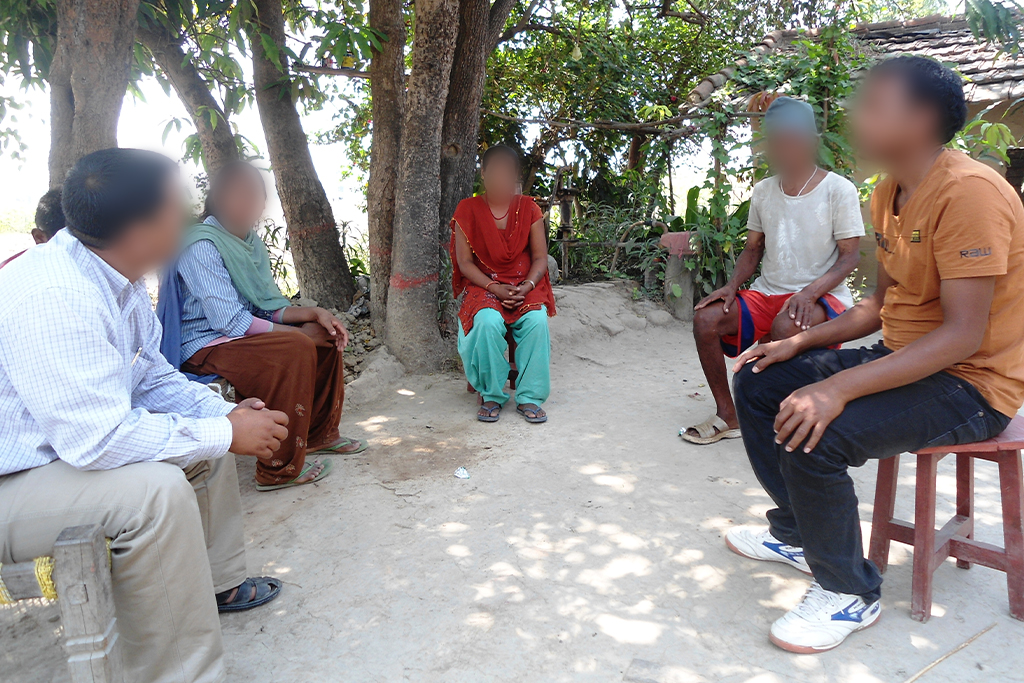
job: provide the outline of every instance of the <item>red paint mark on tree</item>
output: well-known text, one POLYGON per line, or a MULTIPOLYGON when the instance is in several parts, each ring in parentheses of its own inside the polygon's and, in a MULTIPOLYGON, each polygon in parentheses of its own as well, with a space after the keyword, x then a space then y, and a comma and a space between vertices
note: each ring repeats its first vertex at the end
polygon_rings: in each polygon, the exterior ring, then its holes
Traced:
POLYGON ((428 284, 438 282, 438 274, 435 273, 420 277, 409 278, 395 272, 390 279, 390 286, 395 289, 404 290, 422 286, 428 284))
POLYGON ((328 222, 320 225, 305 227, 300 226, 296 227, 288 226, 289 234, 296 235, 308 236, 325 232, 336 229, 336 224, 332 222, 328 222))

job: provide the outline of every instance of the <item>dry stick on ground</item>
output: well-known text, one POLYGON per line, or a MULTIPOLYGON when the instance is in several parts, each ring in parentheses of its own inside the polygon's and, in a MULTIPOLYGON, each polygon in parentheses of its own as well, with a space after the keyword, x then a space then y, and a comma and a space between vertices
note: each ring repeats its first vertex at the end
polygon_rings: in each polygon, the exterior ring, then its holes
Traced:
POLYGON ((993 629, 997 624, 993 623, 958 646, 940 657, 928 665, 906 680, 905 683, 914 683, 939 664, 965 648, 985 634, 993 629))

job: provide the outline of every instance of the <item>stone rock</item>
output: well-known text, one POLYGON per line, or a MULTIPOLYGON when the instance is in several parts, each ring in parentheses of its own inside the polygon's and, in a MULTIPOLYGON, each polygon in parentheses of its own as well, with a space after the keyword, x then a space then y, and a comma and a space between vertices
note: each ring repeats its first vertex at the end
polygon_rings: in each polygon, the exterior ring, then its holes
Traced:
POLYGON ((623 313, 618 316, 618 319, 626 328, 639 331, 645 329, 647 325, 647 319, 634 315, 631 313, 623 313))
POLYGON ((560 279, 560 272, 557 260, 549 254, 547 258, 548 260, 548 272, 551 283, 557 283, 560 279))
POLYGON ((599 321, 600 326, 611 336, 615 336, 624 331, 625 327, 619 321, 612 319, 603 319, 599 321))
POLYGON ((647 313, 646 319, 650 324, 657 326, 664 326, 670 324, 674 319, 672 315, 666 311, 658 309, 656 309, 647 313))
POLYGON ((381 347, 368 356, 365 360, 360 360, 359 365, 363 366, 361 374, 346 387, 345 398, 346 407, 368 403, 376 400, 383 396, 405 373, 405 368, 396 358, 389 353, 386 347, 381 347))

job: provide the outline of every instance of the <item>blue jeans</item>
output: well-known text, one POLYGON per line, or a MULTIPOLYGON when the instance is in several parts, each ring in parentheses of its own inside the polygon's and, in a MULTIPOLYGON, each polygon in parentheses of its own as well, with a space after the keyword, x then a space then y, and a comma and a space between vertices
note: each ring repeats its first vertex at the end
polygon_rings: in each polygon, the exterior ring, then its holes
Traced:
POLYGON ((942 371, 912 384, 856 399, 831 423, 811 453, 798 449, 791 453, 775 442, 774 422, 781 401, 797 389, 825 379, 841 371, 885 356, 892 352, 879 343, 871 348, 812 351, 754 374, 748 365, 734 377, 735 402, 745 447, 754 472, 777 507, 767 513, 772 535, 786 544, 801 547, 817 582, 826 590, 859 595, 871 603, 880 597, 881 576, 873 563, 864 558, 858 511, 858 502, 848 468, 863 466, 870 459, 882 459, 928 446, 951 445, 985 440, 1001 433, 1012 419, 994 410, 971 383, 942 371))

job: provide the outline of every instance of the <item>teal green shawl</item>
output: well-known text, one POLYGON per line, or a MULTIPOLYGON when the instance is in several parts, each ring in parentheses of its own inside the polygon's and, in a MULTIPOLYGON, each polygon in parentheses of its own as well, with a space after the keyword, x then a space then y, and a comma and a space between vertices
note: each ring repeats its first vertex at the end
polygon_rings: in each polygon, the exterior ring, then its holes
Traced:
POLYGON ((215 246, 222 258, 234 286, 243 297, 261 310, 274 311, 290 305, 290 301, 282 295, 273 277, 268 253, 265 244, 251 229, 244 240, 237 237, 229 232, 213 217, 208 217, 205 222, 193 226, 187 231, 183 249, 199 241, 208 240, 215 246))

